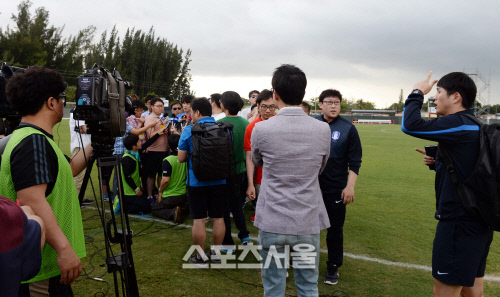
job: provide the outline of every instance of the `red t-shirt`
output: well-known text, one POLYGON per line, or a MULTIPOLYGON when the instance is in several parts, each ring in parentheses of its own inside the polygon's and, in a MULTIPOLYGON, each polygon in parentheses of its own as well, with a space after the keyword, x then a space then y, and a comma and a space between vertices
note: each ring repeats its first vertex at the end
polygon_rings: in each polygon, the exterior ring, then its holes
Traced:
MULTIPOLYGON (((261 122, 261 117, 260 115, 246 127, 244 141, 244 150, 247 151, 251 151, 251 135, 256 123, 261 122)), ((254 177, 254 183, 259 184, 261 184, 262 176, 262 168, 257 166, 255 166, 254 177)))

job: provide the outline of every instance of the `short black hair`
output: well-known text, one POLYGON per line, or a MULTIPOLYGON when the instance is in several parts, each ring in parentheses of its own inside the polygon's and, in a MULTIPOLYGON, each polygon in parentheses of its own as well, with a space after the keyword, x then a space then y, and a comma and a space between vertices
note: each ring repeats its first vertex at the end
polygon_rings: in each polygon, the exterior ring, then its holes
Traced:
POLYGON ((227 91, 222 94, 221 99, 222 104, 223 104, 225 109, 228 110, 229 114, 232 115, 237 115, 243 106, 243 102, 240 95, 236 92, 232 91, 227 91))
POLYGON ((200 111, 202 117, 203 116, 211 116, 212 112, 212 110, 210 102, 205 98, 197 98, 196 100, 192 101, 191 105, 192 113, 195 113, 196 111, 200 111))
POLYGON ((302 101, 300 105, 304 106, 307 110, 309 114, 310 110, 311 112, 311 107, 307 102, 303 101, 302 101))
POLYGON ((260 105, 260 104, 263 100, 267 100, 268 99, 273 98, 273 92, 267 89, 263 89, 259 94, 256 101, 256 104, 260 105))
POLYGON ((467 109, 471 108, 475 100, 477 92, 477 88, 474 82, 470 77, 470 76, 462 72, 453 72, 444 76, 438 81, 437 86, 446 90, 448 95, 449 96, 457 92, 461 95, 462 99, 462 106, 467 109))
POLYGON ((143 102, 141 101, 143 100, 136 99, 132 101, 132 105, 133 109, 139 108, 143 108, 143 110, 145 106, 143 102))
POLYGON ((163 100, 157 97, 154 97, 151 101, 150 105, 151 104, 153 107, 156 103, 157 102, 161 102, 163 106, 164 104, 163 100))
POLYGON ((167 139, 168 144, 169 148, 173 151, 176 151, 178 147, 178 143, 180 138, 180 135, 175 133, 170 135, 169 135, 167 139))
POLYGON ((191 95, 184 95, 181 100, 182 103, 186 103, 191 104, 193 100, 195 97, 191 95))
POLYGON ((24 73, 12 77, 7 81, 6 90, 7 99, 13 111, 18 112, 20 116, 33 115, 37 114, 42 108, 45 102, 51 97, 52 97, 59 101, 59 95, 65 91, 65 83, 63 78, 59 72, 42 67, 38 67, 34 66, 27 69, 24 73))
POLYGON ((249 99, 253 93, 256 93, 258 95, 261 93, 257 90, 252 90, 251 92, 250 90, 248 97, 249 95, 249 99))
POLYGON ((123 143, 126 149, 128 150, 132 150, 132 147, 138 143, 139 139, 139 138, 137 135, 133 134, 129 134, 128 136, 123 139, 123 143))
POLYGON ((279 96, 284 103, 288 105, 299 105, 302 101, 304 97, 307 84, 307 80, 304 72, 296 66, 288 64, 283 64, 274 71, 272 79, 272 86, 274 90, 279 96))
POLYGON ((182 106, 181 102, 177 101, 175 101, 170 105, 170 109, 171 108, 176 105, 180 105, 182 108, 182 106))
POLYGON ((221 94, 217 93, 215 93, 210 95, 211 102, 214 102, 218 108, 221 108, 220 102, 221 98, 221 94))
POLYGON ((250 109, 251 110, 253 110, 256 106, 257 108, 257 103, 253 105, 252 105, 250 109))
POLYGON ((146 96, 145 99, 145 103, 146 103, 154 98, 155 98, 155 96, 150 94, 146 96))
POLYGON ((325 98, 330 97, 335 97, 339 98, 340 101, 342 101, 342 95, 338 90, 334 89, 328 89, 323 91, 322 91, 319 97, 319 102, 321 102, 322 103, 325 98))

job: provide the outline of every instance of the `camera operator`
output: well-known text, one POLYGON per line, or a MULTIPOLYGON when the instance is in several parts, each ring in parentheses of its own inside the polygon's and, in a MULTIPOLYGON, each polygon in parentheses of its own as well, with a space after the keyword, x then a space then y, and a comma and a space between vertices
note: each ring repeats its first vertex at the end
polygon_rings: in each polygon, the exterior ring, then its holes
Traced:
POLYGON ((58 72, 40 67, 32 67, 22 74, 11 78, 7 85, 7 98, 13 110, 21 115, 21 123, 12 135, 2 157, 2 164, 0 172, 0 194, 14 201, 18 199, 21 205, 29 205, 37 216, 41 217, 46 226, 46 244, 42 251, 42 266, 39 273, 20 287, 20 296, 28 296, 37 292, 38 296, 49 296, 49 292, 57 292, 57 296, 68 296, 72 294, 70 284, 80 276, 82 268, 80 259, 86 256, 84 236, 79 202, 73 177, 87 167, 84 152, 87 159, 93 153, 90 145, 70 159, 59 149, 53 139, 53 128, 63 117, 63 101, 60 97, 65 88, 63 78, 58 72))

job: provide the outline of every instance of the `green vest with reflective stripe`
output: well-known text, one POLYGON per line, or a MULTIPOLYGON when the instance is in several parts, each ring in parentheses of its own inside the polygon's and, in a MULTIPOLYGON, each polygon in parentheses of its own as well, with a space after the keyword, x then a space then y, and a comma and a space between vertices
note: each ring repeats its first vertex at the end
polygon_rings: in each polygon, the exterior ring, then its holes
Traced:
POLYGON ((122 159, 126 157, 129 157, 133 159, 136 163, 136 168, 134 172, 133 172, 131 176, 136 186, 137 187, 131 188, 125 179, 125 174, 124 176, 123 168, 121 168, 121 174, 122 182, 124 190, 124 195, 130 196, 134 196, 136 195, 135 188, 139 187, 140 189, 141 183, 139 171, 139 163, 135 158, 135 157, 130 154, 126 151, 123 156, 122 159))
MULTIPOLYGON (((71 168, 67 160, 54 141, 36 129, 29 127, 25 127, 14 131, 5 149, 2 159, 0 174, 0 195, 4 196, 15 202, 17 198, 17 193, 14 188, 14 184, 12 180, 10 161, 11 154, 15 147, 25 138, 35 134, 40 134, 46 137, 55 152, 57 156, 59 170, 57 176, 52 192, 45 198, 52 209, 59 226, 71 245, 76 254, 80 258, 84 258, 86 255, 80 204, 79 206, 78 196, 71 168)), ((29 283, 47 279, 61 274, 57 264, 57 255, 55 250, 46 243, 42 251, 42 264, 39 273, 33 278, 24 283, 29 283)), ((33 209, 35 213, 38 211, 33 209)))
POLYGON ((169 182, 162 194, 162 197, 180 196, 186 194, 186 189, 187 167, 187 162, 183 163, 178 163, 178 156, 172 155, 165 158, 164 162, 166 161, 170 163, 172 167, 172 170, 169 182))

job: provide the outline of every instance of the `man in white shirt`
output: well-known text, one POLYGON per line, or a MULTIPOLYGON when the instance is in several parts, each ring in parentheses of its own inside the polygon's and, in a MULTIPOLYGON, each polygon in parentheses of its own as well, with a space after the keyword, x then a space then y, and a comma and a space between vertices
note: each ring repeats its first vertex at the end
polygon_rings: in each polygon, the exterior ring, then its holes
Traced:
POLYGON ((221 96, 221 94, 215 93, 213 94, 211 94, 209 99, 208 99, 211 104, 212 110, 212 117, 217 121, 225 117, 227 115, 222 111, 220 102, 221 96))
MULTIPOLYGON (((74 120, 73 115, 73 110, 71 110, 69 123, 70 129, 71 138, 70 145, 72 156, 75 156, 79 151, 87 146, 91 141, 91 135, 86 133, 87 131, 87 126, 85 125, 85 121, 78 120, 74 120)), ((81 187, 86 170, 85 168, 81 173, 74 177, 74 179, 77 190, 79 194, 81 187)), ((94 202, 94 200, 86 199, 85 195, 82 204, 90 204, 94 202)))
POLYGON ((260 93, 260 92, 256 90, 252 90, 249 94, 249 99, 250 103, 249 107, 242 109, 240 113, 238 115, 248 120, 251 116, 251 114, 249 117, 250 110, 251 112, 251 108, 256 102, 257 98, 260 93))

